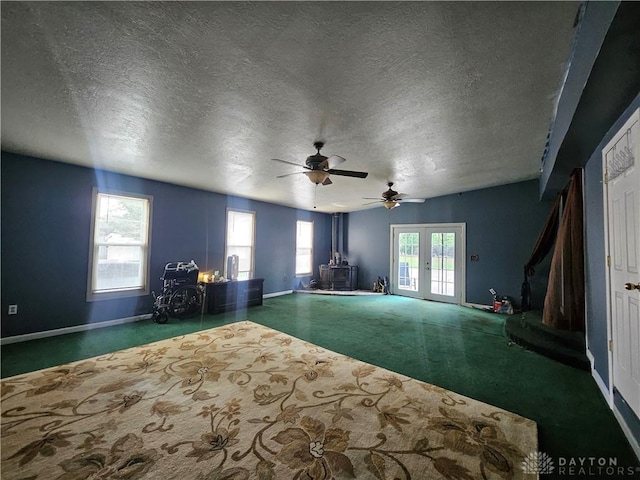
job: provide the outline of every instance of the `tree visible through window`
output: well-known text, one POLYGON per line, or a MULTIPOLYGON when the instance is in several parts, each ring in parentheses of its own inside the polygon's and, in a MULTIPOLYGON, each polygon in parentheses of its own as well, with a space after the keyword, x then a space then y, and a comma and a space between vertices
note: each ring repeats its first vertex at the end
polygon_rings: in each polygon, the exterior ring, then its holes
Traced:
POLYGON ((103 293, 139 290, 145 294, 148 288, 147 276, 150 215, 150 198, 96 192, 93 231, 93 246, 91 254, 90 297, 103 293))
POLYGON ((297 221, 296 228, 296 264, 295 271, 296 275, 311 275, 313 271, 313 222, 303 221, 297 221))
MULTIPOLYGON (((255 225, 255 212, 247 212, 228 210, 227 214, 226 261, 233 255, 238 255, 238 274, 237 279, 241 280, 253 278, 255 225)), ((226 271, 227 278, 231 278, 231 272, 226 271)))

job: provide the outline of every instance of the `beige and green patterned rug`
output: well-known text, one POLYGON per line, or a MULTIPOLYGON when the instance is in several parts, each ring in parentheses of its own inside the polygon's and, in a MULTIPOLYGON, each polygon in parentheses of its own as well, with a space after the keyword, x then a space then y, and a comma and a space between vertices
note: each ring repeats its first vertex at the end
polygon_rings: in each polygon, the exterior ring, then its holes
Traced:
POLYGON ((522 473, 522 461, 537 449, 537 427, 533 421, 498 408, 322 348, 252 322, 245 321, 6 379, 1 383, 2 438, 2 479, 174 479, 188 480, 241 479, 279 480, 290 479, 489 479, 536 478, 522 473))

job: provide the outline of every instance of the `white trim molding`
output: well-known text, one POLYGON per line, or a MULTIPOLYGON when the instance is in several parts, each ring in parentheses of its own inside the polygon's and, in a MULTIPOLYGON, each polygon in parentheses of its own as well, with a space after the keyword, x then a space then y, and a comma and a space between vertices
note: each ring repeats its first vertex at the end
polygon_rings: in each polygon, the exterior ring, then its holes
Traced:
POLYGON ((289 294, 293 293, 293 290, 286 290, 284 291, 274 292, 266 294, 263 294, 263 299, 271 298, 275 297, 289 294))
POLYGON ((587 348, 586 355, 590 362, 591 366, 591 374, 597 385, 600 391, 607 403, 610 408, 614 408, 613 396, 611 390, 594 367, 595 365, 595 358, 591 352, 587 348))
MULTIPOLYGON (((152 314, 146 314, 135 316, 86 324, 26 334, 0 338, 0 345, 4 345, 66 334, 70 333, 74 333, 129 323, 150 319, 152 318, 152 314)), ((293 293, 293 290, 287 290, 285 291, 275 292, 263 295, 263 299, 275 297, 293 293)))
POLYGON ((428 300, 442 301, 463 306, 467 304, 466 299, 466 222, 453 222, 451 223, 389 224, 389 256, 390 288, 392 294, 402 295, 415 298, 422 298, 428 300), (396 272, 394 264, 395 258, 395 243, 396 231, 402 229, 459 229, 460 242, 456 244, 456 284, 460 290, 457 300, 452 302, 444 296, 440 296, 440 298, 434 298, 434 295, 422 297, 423 293, 414 291, 415 295, 410 294, 408 290, 398 291, 395 279, 396 272))
POLYGON ((640 445, 634 436, 631 430, 625 421, 624 418, 617 408, 614 405, 613 411, 614 415, 621 427, 625 436, 629 442, 636 456, 640 459, 640 445))
POLYGON ((146 315, 141 315, 105 321, 86 324, 38 332, 2 338, 0 340, 0 345, 4 345, 55 336, 71 333, 74 333, 129 323, 150 319, 153 316, 150 314, 144 314, 146 315))

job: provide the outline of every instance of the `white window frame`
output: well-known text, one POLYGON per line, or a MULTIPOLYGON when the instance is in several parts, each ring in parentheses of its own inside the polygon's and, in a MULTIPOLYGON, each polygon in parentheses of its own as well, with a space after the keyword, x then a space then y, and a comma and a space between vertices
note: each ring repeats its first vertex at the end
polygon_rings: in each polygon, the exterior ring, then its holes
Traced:
POLYGON ((254 278, 255 270, 255 249, 256 227, 256 215, 255 211, 227 208, 225 224, 225 246, 224 269, 226 276, 229 272, 226 272, 227 262, 229 255, 229 224, 230 216, 235 213, 245 215, 252 215, 252 236, 250 245, 232 245, 230 246, 249 247, 251 252, 250 265, 250 269, 248 272, 248 279, 254 278))
POLYGON ((314 233, 314 221, 296 220, 296 240, 295 263, 295 273, 296 277, 309 276, 313 274, 313 262, 314 254, 313 256, 314 233), (306 224, 310 225, 311 230, 310 243, 308 246, 300 246, 300 229, 302 224, 306 224), (303 271, 298 271, 298 258, 300 254, 300 249, 309 250, 310 257, 309 261, 308 268, 303 271))
MULTIPOLYGON (((149 295, 150 291, 149 280, 150 276, 149 274, 151 243, 153 196, 125 192, 105 189, 94 187, 92 193, 92 212, 88 269, 87 284, 87 301, 105 300, 110 299, 137 296, 149 295), (95 273, 99 257, 98 252, 99 246, 96 242, 97 211, 99 202, 100 195, 117 196, 126 198, 146 200, 148 202, 147 215, 147 226, 146 239, 139 244, 143 249, 141 270, 143 275, 142 285, 139 287, 125 287, 100 291, 94 290, 95 280, 95 273)), ((127 246, 132 245, 127 242, 127 246)))

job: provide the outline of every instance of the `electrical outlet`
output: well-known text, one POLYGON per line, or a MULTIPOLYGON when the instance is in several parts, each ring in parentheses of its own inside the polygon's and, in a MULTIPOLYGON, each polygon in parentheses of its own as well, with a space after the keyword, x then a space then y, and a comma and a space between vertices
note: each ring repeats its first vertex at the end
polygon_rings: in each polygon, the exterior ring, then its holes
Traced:
POLYGON ((18 305, 16 304, 12 304, 14 305, 9 305, 8 312, 9 315, 16 315, 18 311, 18 305))

